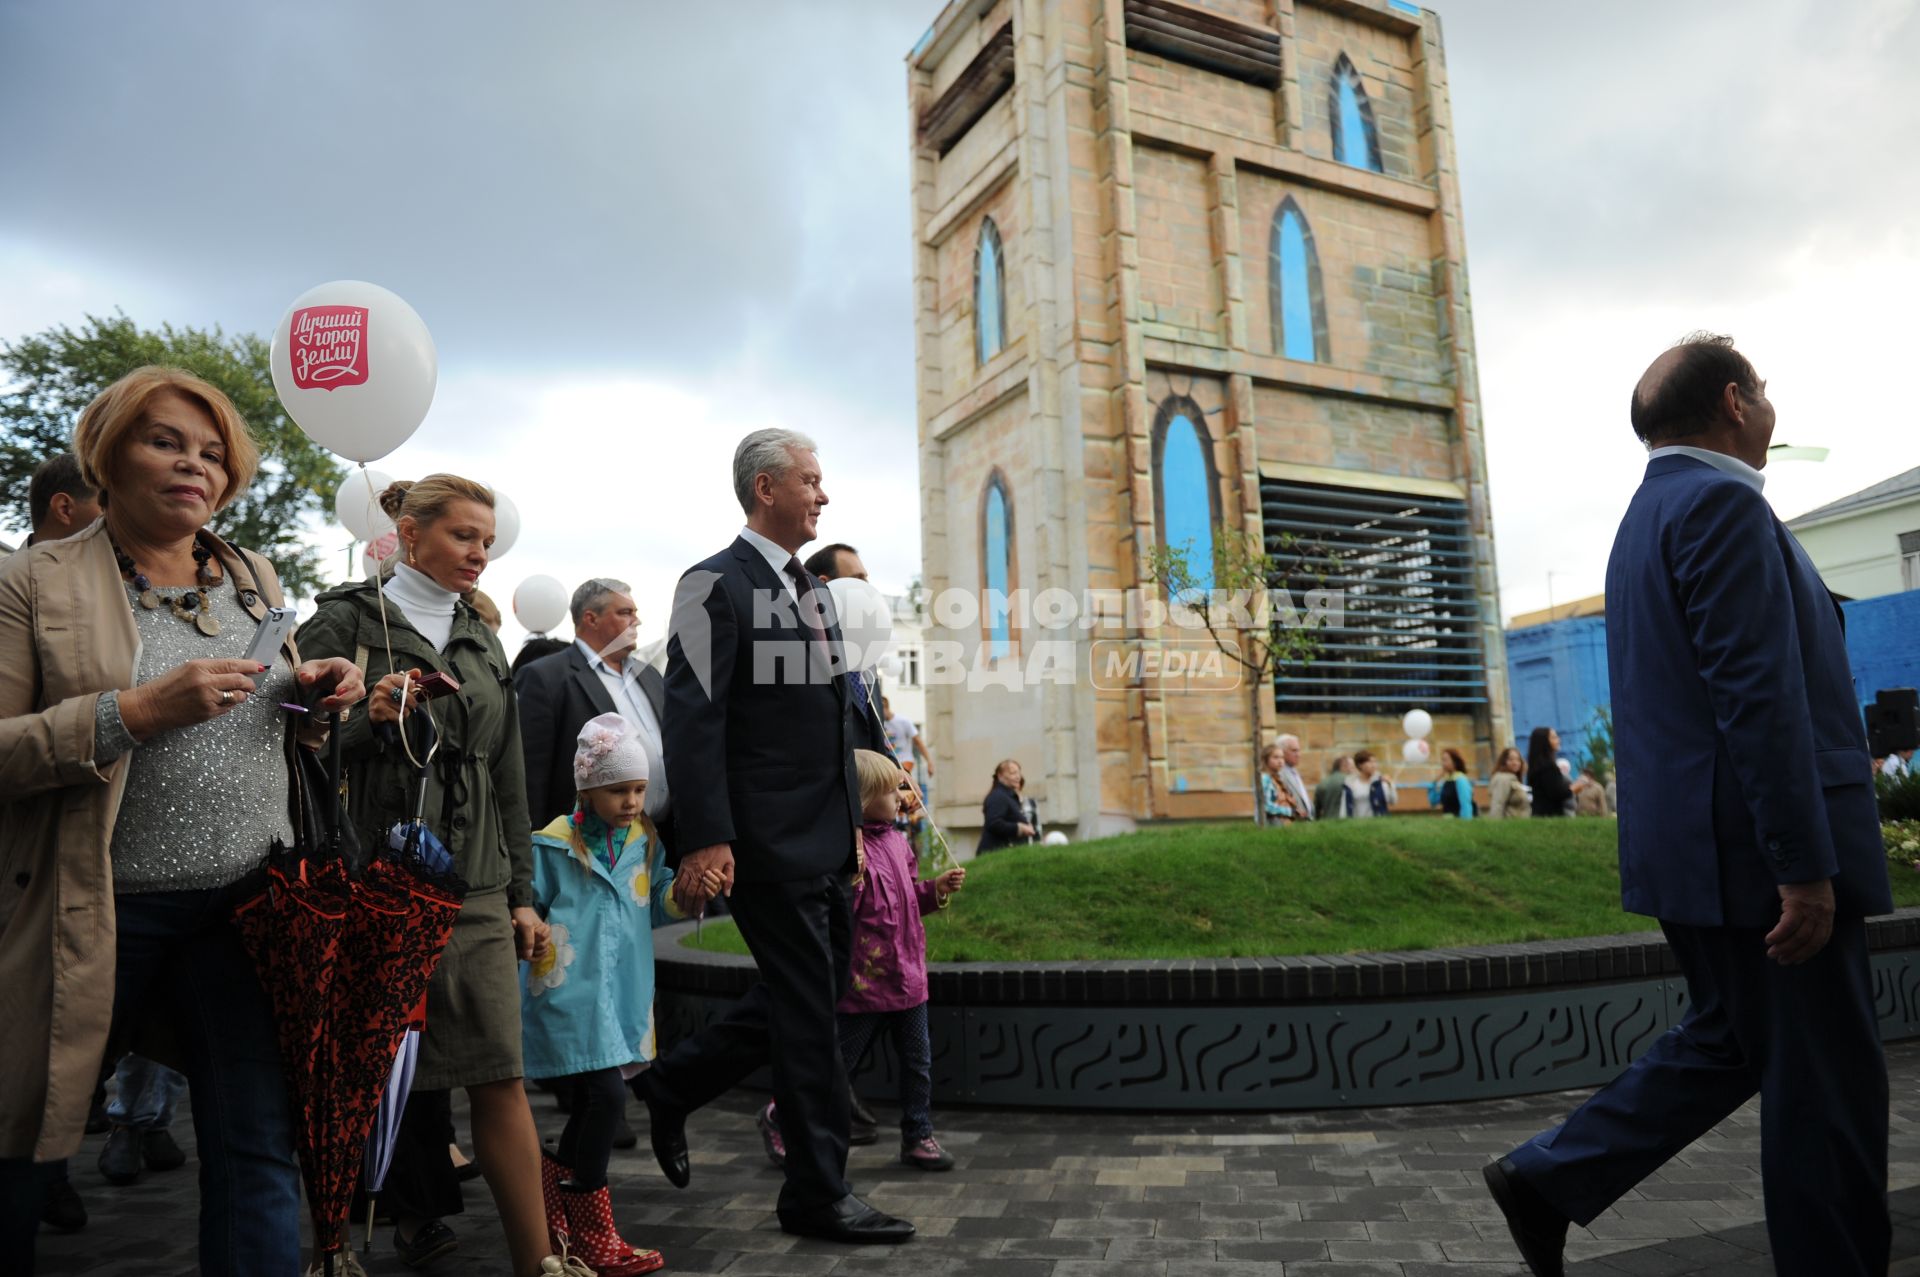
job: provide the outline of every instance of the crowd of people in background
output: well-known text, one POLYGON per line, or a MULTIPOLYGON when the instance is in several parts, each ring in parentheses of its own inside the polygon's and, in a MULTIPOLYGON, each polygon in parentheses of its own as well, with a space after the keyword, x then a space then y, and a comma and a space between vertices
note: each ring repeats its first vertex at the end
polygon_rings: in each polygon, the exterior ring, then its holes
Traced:
MULTIPOLYGON (((1543 725, 1532 730, 1526 753, 1510 745, 1496 755, 1485 789, 1485 800, 1465 753, 1452 746, 1440 747, 1434 765, 1439 775, 1424 787, 1428 806, 1407 811, 1432 810, 1457 819, 1509 819, 1613 815, 1612 776, 1601 778, 1594 763, 1585 763, 1576 771, 1560 751, 1560 737, 1554 728, 1543 725)), ((1258 775, 1258 809, 1262 824, 1287 825, 1335 819, 1366 819, 1400 812, 1401 790, 1371 750, 1361 749, 1329 757, 1322 776, 1310 789, 1299 769, 1303 751, 1299 737, 1283 733, 1261 751, 1258 775)), ((1002 818, 1009 818, 1007 800, 996 803, 1002 818)), ((989 815, 997 808, 995 799, 988 796, 989 815)))

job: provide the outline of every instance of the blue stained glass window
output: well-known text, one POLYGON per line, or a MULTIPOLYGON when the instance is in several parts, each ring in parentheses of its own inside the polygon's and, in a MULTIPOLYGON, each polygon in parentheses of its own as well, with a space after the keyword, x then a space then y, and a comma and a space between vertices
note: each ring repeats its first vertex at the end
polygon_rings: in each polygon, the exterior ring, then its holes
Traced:
POLYGON ((1334 157, 1341 163, 1375 172, 1384 171, 1371 104, 1358 72, 1346 54, 1342 53, 1336 61, 1333 71, 1333 88, 1331 108, 1334 157))
POLYGON ((1008 507, 1004 491, 997 476, 989 480, 984 515, 985 586, 989 596, 981 601, 988 620, 988 656, 995 659, 1008 655, 1011 649, 1011 627, 1007 607, 1002 603, 996 608, 996 595, 1003 600, 1009 591, 1010 537, 1008 507))
POLYGON ((1304 214, 1289 195, 1276 212, 1271 235, 1269 273, 1270 305, 1274 350, 1290 359, 1315 362, 1326 358, 1324 307, 1317 254, 1304 214))
POLYGON ((982 223, 975 256, 974 289, 977 364, 984 365, 1005 346, 1004 322, 1004 268, 1002 244, 998 230, 991 218, 985 218, 982 223))
POLYGON ((1211 480, 1199 432, 1188 416, 1181 412, 1169 422, 1162 446, 1160 475, 1163 509, 1163 541, 1170 549, 1185 549, 1188 571, 1196 589, 1209 591, 1214 588, 1213 564, 1214 548, 1211 480))

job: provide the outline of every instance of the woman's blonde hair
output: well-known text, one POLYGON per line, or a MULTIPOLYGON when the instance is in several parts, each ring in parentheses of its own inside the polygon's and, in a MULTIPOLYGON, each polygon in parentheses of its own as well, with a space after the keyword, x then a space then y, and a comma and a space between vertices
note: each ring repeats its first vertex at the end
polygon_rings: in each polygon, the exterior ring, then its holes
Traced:
POLYGON ((80 464, 83 480, 100 492, 102 505, 107 504, 119 456, 131 435, 146 421, 148 406, 155 395, 171 390, 196 403, 209 413, 225 450, 226 489, 212 501, 216 511, 224 508, 249 487, 259 465, 259 450, 244 419, 221 389, 182 368, 148 364, 127 373, 95 397, 81 413, 74 432, 73 451, 80 464))
POLYGON ((492 489, 475 481, 447 473, 435 473, 417 481, 394 481, 377 496, 380 507, 396 523, 403 517, 411 517, 421 526, 430 525, 443 515, 455 501, 472 501, 491 509, 496 505, 492 489))
POLYGON ((897 762, 875 751, 855 749, 854 759, 860 787, 860 799, 863 807, 899 787, 901 771, 897 762))

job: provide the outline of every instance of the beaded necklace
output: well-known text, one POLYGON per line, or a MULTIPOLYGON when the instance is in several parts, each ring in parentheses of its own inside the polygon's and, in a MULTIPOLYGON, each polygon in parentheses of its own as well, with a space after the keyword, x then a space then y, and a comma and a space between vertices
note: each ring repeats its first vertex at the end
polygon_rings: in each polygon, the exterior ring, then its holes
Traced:
POLYGON ((210 606, 208 587, 218 582, 212 567, 212 552, 207 546, 196 540, 192 552, 196 565, 196 584, 173 595, 163 595, 154 589, 149 578, 139 570, 132 559, 109 538, 123 579, 131 583, 143 608, 153 611, 167 604, 175 616, 193 625, 204 635, 212 637, 220 633, 221 627, 210 606))

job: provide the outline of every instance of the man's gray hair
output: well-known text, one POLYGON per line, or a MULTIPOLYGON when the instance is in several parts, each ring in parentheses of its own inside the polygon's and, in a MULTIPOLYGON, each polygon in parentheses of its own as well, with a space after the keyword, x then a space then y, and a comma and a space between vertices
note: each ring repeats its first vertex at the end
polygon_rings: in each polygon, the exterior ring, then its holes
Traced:
POLYGON ((1283 749, 1289 745, 1299 747, 1301 742, 1297 736, 1290 734, 1281 734, 1276 739, 1275 744, 1283 749))
POLYGON ((792 451, 818 452, 813 439, 801 432, 780 428, 770 428, 753 432, 744 438, 737 447, 733 464, 733 476, 736 495, 745 514, 752 515, 754 508, 754 479, 764 472, 779 480, 797 465, 792 451))
POLYGON ((573 623, 578 626, 587 611, 599 611, 610 594, 631 595, 631 587, 625 582, 611 578, 591 578, 580 585, 573 593, 570 606, 573 623))

